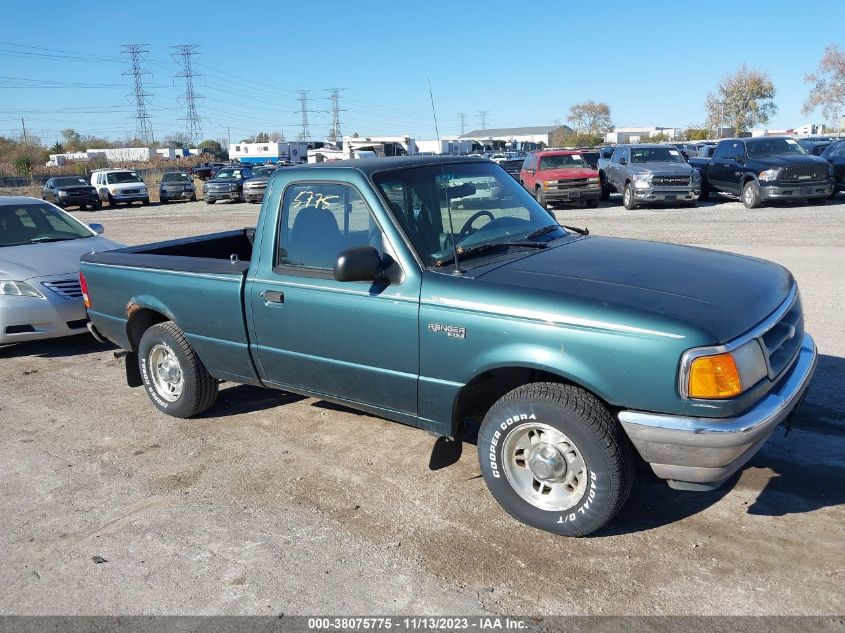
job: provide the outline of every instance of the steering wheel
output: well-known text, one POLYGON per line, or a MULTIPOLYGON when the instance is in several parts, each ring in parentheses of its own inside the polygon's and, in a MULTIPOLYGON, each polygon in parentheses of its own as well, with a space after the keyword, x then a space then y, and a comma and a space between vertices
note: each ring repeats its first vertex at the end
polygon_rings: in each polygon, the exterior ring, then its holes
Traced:
POLYGON ((464 224, 459 233, 459 241, 475 232, 475 229, 471 226, 475 220, 481 217, 488 216, 492 222, 496 219, 493 213, 487 210, 482 210, 472 215, 464 224))

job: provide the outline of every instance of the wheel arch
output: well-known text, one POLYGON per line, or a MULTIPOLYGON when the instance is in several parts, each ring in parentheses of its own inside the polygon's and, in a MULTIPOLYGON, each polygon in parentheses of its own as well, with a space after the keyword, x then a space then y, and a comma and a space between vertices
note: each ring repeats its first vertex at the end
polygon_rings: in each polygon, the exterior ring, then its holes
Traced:
POLYGON ((129 343, 131 352, 137 353, 141 339, 145 331, 156 324, 172 320, 171 317, 156 309, 141 306, 137 304, 131 304, 127 311, 129 312, 129 318, 126 324, 126 336, 129 343))
POLYGON ((465 420, 478 416, 483 417, 496 401, 512 390, 524 385, 539 382, 555 382, 580 388, 596 397, 611 411, 617 410, 598 390, 582 381, 560 372, 541 367, 535 367, 525 364, 517 365, 491 367, 479 373, 461 388, 453 404, 452 426, 453 436, 459 433, 465 420))

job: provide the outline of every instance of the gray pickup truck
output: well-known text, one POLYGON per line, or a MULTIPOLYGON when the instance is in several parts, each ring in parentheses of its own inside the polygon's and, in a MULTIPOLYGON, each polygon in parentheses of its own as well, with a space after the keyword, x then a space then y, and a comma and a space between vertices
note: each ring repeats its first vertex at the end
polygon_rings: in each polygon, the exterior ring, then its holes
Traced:
POLYGON ((671 145, 649 144, 617 145, 603 172, 602 183, 602 199, 607 200, 612 192, 622 193, 625 208, 631 210, 642 204, 660 203, 665 204, 680 204, 686 206, 696 206, 700 192, 701 177, 699 171, 688 164, 678 149, 671 145))

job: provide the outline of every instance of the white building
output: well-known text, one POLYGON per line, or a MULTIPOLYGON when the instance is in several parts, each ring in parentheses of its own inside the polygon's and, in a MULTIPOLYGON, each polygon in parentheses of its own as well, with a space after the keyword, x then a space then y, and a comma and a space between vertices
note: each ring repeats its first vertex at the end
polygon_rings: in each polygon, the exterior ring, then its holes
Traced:
POLYGON ((529 149, 523 145, 531 145, 536 146, 541 143, 547 147, 551 145, 550 137, 558 130, 562 130, 566 134, 570 134, 574 131, 567 126, 549 125, 551 126, 535 126, 508 128, 494 128, 475 130, 457 137, 460 139, 473 141, 481 145, 491 145, 495 142, 500 145, 504 145, 508 149, 529 149))
POLYGON ((371 136, 361 137, 343 136, 343 145, 345 150, 349 151, 350 148, 365 150, 369 146, 373 146, 373 150, 378 154, 389 156, 404 155, 413 155, 418 153, 417 145, 415 139, 407 135, 402 135, 398 136, 371 136))
POLYGON ((683 130, 679 128, 669 127, 651 126, 653 127, 632 127, 618 128, 606 134, 605 141, 609 143, 637 143, 646 142, 651 138, 662 135, 667 136, 669 140, 674 140, 683 136, 683 130))

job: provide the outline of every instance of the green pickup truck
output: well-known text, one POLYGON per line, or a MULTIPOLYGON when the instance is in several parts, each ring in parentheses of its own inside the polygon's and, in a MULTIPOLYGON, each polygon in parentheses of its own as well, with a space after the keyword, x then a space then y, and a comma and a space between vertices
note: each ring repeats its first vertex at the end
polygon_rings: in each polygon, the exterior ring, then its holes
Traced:
POLYGON ((603 527, 622 507, 632 486, 634 460, 645 459, 657 475, 680 489, 709 489, 721 484, 744 464, 801 403, 816 365, 814 340, 804 332, 801 302, 793 276, 783 267, 761 260, 699 248, 596 236, 560 225, 496 163, 476 158, 409 157, 342 161, 277 171, 269 182, 257 227, 84 255, 80 277, 93 333, 125 349, 128 385, 144 386, 153 404, 163 412, 187 419, 213 407, 221 380, 270 387, 336 402, 448 437, 459 438, 465 422, 481 420, 477 443, 480 468, 491 492, 507 512, 527 524, 562 535, 583 536, 603 527))

